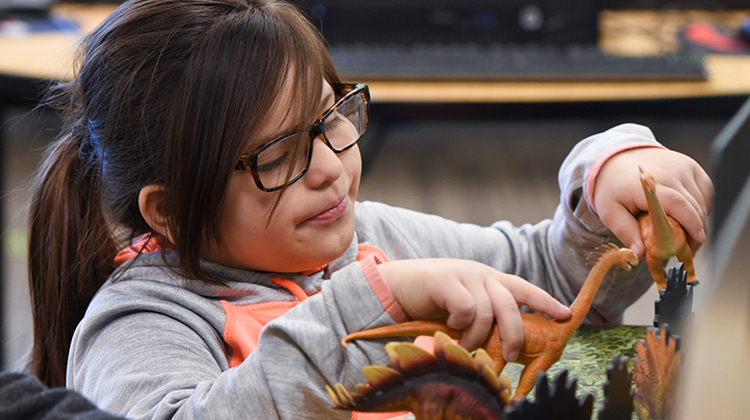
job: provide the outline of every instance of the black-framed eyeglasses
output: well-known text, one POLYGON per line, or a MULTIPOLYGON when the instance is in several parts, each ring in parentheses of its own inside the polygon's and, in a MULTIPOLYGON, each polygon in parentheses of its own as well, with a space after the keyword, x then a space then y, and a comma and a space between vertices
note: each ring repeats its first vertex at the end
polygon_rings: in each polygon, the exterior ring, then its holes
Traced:
POLYGON ((305 174, 311 162, 313 143, 317 137, 322 137, 326 145, 337 154, 352 148, 365 132, 369 118, 369 90, 366 84, 343 83, 332 86, 340 99, 320 116, 308 131, 301 131, 284 134, 259 147, 254 153, 242 155, 235 169, 251 173, 258 188, 266 192, 276 191, 295 182, 305 174))

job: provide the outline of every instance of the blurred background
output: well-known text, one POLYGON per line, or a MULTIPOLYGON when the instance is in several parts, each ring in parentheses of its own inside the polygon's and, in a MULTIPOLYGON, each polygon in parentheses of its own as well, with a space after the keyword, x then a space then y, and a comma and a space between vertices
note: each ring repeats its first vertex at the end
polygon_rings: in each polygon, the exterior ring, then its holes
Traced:
MULTIPOLYGON (((689 155, 712 173, 711 144, 750 93, 750 70, 743 20, 750 5, 743 1, 608 1, 576 2, 586 14, 574 17, 570 34, 550 29, 571 13, 571 2, 457 2, 452 10, 449 2, 365 2, 360 1, 297 1, 323 30, 346 79, 370 83, 373 100, 371 128, 361 143, 365 168, 359 199, 374 200, 483 225, 507 219, 516 224, 534 223, 551 216, 558 202, 557 169, 573 145, 581 139, 621 123, 632 122, 649 126, 665 146, 689 155), (494 42, 474 42, 476 48, 498 47, 497 37, 510 36, 501 51, 534 50, 535 46, 566 42, 552 53, 555 60, 564 61, 557 70, 540 65, 529 69, 447 68, 403 67, 374 73, 359 64, 344 62, 371 39, 382 39, 378 33, 371 33, 356 45, 339 44, 334 18, 341 15, 368 16, 374 3, 382 7, 412 4, 404 13, 422 13, 430 19, 412 21, 443 34, 481 36, 494 42), (619 58, 653 57, 661 62, 618 61, 597 71, 602 56, 585 65, 568 57, 571 44, 590 55, 595 50, 619 58), (497 25, 508 13, 514 23, 512 31, 497 25), (474 7, 470 28, 466 27, 466 7, 474 7), (506 5, 495 11, 489 3, 506 5)), ((72 43, 115 6, 98 2, 56 3, 46 1, 0 0, 0 145, 2 152, 3 255, 0 288, 2 323, 1 364, 8 369, 18 367, 32 340, 25 264, 27 211, 31 178, 45 147, 58 134, 61 121, 53 111, 36 107, 45 78, 70 76, 58 46, 62 44, 68 57, 72 43), (48 57, 34 49, 47 47, 48 57)), ((653 289, 626 312, 625 324, 652 325, 656 293, 653 289)), ((699 278, 709 278, 705 251, 696 260, 699 278)), ((425 56, 423 40, 414 39, 399 49, 419 48, 425 56)), ((455 49, 442 53, 438 62, 463 62, 444 54, 455 54, 455 49)), ((372 24, 372 31, 388 29, 382 20, 372 24)), ((695 293, 698 305, 702 298, 702 285, 695 293)), ((479 55, 495 54, 494 50, 479 49, 479 55)), ((403 24, 397 22, 392 30, 404 31, 403 24)), ((412 36, 414 31, 405 31, 403 37, 412 36)))

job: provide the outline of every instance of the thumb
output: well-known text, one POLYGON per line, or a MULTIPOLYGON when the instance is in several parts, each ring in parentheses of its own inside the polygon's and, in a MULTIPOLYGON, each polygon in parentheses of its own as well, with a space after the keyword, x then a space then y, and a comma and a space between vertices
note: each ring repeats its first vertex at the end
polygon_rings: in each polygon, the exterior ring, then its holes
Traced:
POLYGON ((625 246, 629 248, 640 258, 644 257, 645 249, 640 231, 640 225, 637 219, 624 207, 620 207, 604 214, 600 215, 601 220, 609 229, 625 246))

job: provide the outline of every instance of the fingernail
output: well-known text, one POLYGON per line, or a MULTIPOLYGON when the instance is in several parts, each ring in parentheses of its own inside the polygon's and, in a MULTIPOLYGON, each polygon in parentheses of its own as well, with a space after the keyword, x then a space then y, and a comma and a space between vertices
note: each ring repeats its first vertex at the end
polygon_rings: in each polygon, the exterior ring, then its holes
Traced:
POLYGON ((514 350, 516 351, 509 351, 506 356, 506 361, 508 361, 512 362, 516 360, 518 356, 519 352, 520 351, 514 350))

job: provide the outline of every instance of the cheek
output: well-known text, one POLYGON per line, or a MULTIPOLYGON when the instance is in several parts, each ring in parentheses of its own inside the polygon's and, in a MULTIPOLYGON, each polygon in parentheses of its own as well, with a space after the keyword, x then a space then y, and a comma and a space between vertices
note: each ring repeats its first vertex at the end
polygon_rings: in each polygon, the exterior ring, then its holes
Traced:
POLYGON ((237 246, 243 239, 248 240, 252 238, 257 239, 263 237, 268 227, 268 218, 279 194, 263 192, 256 188, 251 179, 248 184, 245 179, 237 180, 233 179, 230 183, 227 193, 227 197, 220 218, 220 234, 228 247, 237 246))
POLYGON ((270 212, 278 196, 277 194, 264 192, 255 187, 250 174, 241 174, 244 176, 237 176, 230 180, 225 201, 225 206, 221 216, 223 220, 222 225, 235 226, 240 222, 244 225, 262 223, 265 215, 270 212))
POLYGON ((360 151, 357 144, 340 156, 346 172, 351 176, 351 183, 350 190, 355 199, 358 190, 362 169, 362 163, 360 151))

